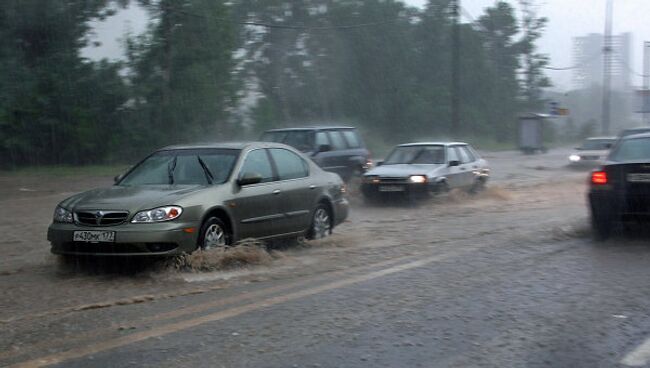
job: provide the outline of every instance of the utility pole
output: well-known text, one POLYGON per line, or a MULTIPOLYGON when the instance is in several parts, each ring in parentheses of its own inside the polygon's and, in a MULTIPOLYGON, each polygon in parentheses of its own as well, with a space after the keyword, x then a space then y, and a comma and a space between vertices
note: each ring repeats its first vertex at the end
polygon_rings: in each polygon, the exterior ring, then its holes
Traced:
POLYGON ((612 54, 612 24, 613 0, 607 0, 606 11, 605 29, 603 41, 603 90, 602 113, 601 121, 602 125, 602 135, 609 135, 610 127, 610 121, 611 115, 610 111, 611 89, 612 54))
POLYGON ((649 105, 648 101, 650 97, 648 94, 650 87, 650 41, 643 41, 643 88, 641 94, 641 109, 643 112, 643 122, 650 125, 650 121, 648 121, 648 115, 647 110, 649 105))
POLYGON ((451 129, 453 134, 457 136, 459 135, 461 130, 460 111, 460 0, 451 0, 452 35, 451 40, 452 43, 451 48, 452 53, 451 58, 451 129))

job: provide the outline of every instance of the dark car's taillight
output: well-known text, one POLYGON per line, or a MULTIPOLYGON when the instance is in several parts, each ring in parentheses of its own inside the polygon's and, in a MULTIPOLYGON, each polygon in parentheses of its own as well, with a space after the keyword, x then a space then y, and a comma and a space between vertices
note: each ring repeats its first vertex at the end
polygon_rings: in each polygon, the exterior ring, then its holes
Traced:
POLYGON ((595 171, 591 173, 591 184, 596 185, 605 185, 608 183, 608 179, 607 174, 605 171, 595 171))

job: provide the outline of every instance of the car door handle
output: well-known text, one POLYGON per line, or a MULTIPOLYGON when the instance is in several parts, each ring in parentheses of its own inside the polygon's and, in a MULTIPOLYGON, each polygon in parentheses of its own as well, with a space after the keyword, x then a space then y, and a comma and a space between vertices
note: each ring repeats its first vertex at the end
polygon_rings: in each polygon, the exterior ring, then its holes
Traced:
POLYGON ((463 167, 460 168, 461 171, 465 171, 467 169, 463 167))
POLYGON ((309 188, 311 190, 313 190, 317 187, 314 185, 310 185, 309 188))
POLYGON ((281 193, 281 190, 279 189, 277 189, 272 192, 273 195, 277 195, 281 193))

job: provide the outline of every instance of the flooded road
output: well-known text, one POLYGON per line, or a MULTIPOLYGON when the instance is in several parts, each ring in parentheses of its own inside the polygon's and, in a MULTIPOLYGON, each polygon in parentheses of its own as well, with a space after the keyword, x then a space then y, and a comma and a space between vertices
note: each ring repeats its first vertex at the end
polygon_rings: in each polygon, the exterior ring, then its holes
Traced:
POLYGON ((492 179, 487 190, 475 196, 454 192, 414 207, 396 203, 380 206, 369 206, 353 197, 351 219, 336 229, 332 237, 276 250, 248 249, 240 255, 242 262, 254 265, 196 272, 172 262, 92 262, 80 266, 59 263, 51 254, 44 235, 55 204, 73 192, 111 183, 110 178, 0 176, 0 203, 13 215, 0 225, 5 237, 0 242, 4 255, 0 260, 0 330, 0 365, 35 366, 49 365, 70 366, 342 367, 603 366, 645 365, 650 359, 642 344, 650 334, 649 296, 645 292, 650 271, 650 251, 646 237, 618 237, 602 244, 592 241, 585 202, 587 172, 565 168, 568 150, 555 150, 543 155, 523 156, 516 152, 492 152, 483 154, 492 166, 492 179))

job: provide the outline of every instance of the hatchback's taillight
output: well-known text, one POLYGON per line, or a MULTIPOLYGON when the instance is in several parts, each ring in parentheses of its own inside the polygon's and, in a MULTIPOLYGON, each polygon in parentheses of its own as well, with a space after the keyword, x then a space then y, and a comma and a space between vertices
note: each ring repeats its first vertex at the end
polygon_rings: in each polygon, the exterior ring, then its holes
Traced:
POLYGON ((591 183, 595 185, 604 185, 608 183, 608 180, 607 175, 605 171, 593 171, 591 175, 591 183))

